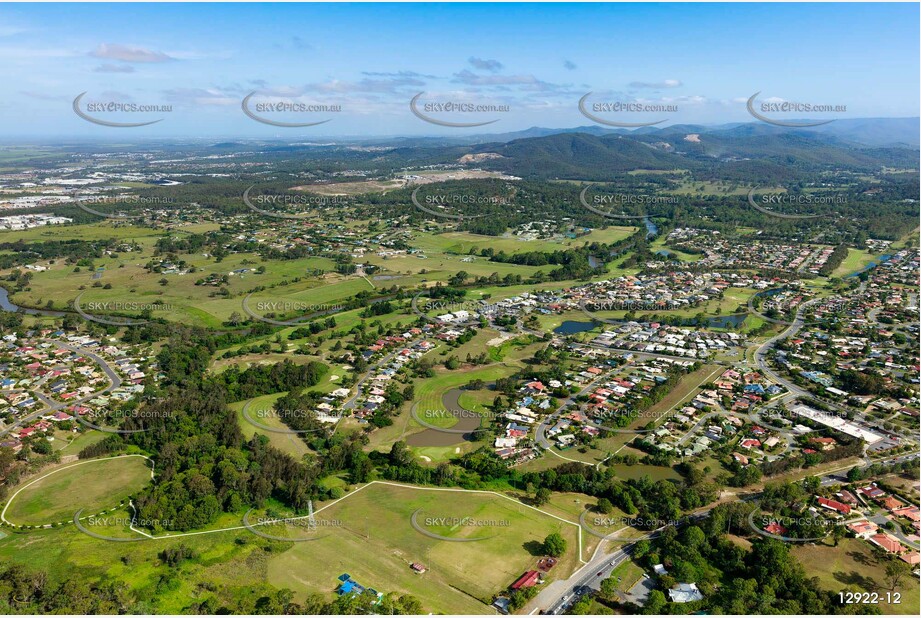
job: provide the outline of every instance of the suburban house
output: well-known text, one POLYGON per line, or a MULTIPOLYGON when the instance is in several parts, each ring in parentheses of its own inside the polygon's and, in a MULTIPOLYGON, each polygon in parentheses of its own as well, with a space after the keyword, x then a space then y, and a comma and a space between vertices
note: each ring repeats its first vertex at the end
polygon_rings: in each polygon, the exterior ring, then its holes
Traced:
POLYGON ((702 600, 704 595, 699 590, 696 583, 680 583, 668 591, 669 595, 671 601, 677 603, 684 603, 702 600))
POLYGON ((832 510, 845 515, 850 514, 851 510, 851 506, 838 501, 821 497, 817 497, 817 501, 819 505, 827 509, 832 510))

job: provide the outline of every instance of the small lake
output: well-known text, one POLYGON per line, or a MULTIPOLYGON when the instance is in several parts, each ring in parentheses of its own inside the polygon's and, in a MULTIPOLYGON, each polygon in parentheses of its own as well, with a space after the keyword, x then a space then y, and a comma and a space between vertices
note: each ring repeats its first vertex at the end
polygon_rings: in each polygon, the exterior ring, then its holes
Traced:
POLYGON ((656 225, 647 217, 643 219, 643 221, 647 229, 647 233, 646 237, 649 238, 658 235, 658 229, 656 225))
POLYGON ((461 389, 455 388, 443 393, 442 400, 446 411, 450 411, 458 420, 451 428, 452 432, 447 432, 429 428, 421 432, 410 435, 405 439, 407 446, 424 447, 446 447, 465 442, 473 442, 475 433, 479 428, 482 420, 480 416, 460 406, 459 400, 462 393, 461 389), (470 433, 453 433, 458 431, 462 431, 470 433), (461 410, 469 414, 460 414, 461 410))
POLYGON ((771 297, 776 295, 789 289, 785 287, 778 287, 757 292, 754 296, 761 297, 771 297))
POLYGON ((565 321, 553 331, 556 334, 562 334, 566 335, 589 331, 593 329, 596 325, 590 321, 576 321, 569 320, 565 321))
POLYGON ((744 313, 742 314, 738 314, 722 316, 717 316, 704 318, 703 322, 705 326, 716 328, 736 328, 740 327, 749 314, 744 313))

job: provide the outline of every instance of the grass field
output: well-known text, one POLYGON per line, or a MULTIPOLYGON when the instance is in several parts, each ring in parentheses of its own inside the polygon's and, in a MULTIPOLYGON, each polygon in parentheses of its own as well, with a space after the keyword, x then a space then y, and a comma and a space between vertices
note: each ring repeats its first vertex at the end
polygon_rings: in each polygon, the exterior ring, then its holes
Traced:
MULTIPOLYGON (((272 594, 264 583, 268 553, 264 549, 266 542, 245 531, 232 531, 160 541, 129 543, 107 542, 85 535, 71 525, 60 528, 38 530, 23 534, 12 534, 0 539, 0 564, 22 564, 29 571, 41 570, 48 574, 49 581, 60 584, 75 580, 90 582, 113 580, 126 582, 128 589, 125 593, 126 603, 135 610, 168 615, 190 613, 189 605, 206 597, 215 597, 221 607, 228 607, 231 614, 237 598, 252 595, 272 594), (165 549, 177 548, 182 545, 198 553, 198 560, 187 561, 175 569, 165 566, 157 555, 165 549)), ((118 537, 118 532, 106 531, 107 535, 118 537)))
POLYGON ((871 262, 875 259, 874 255, 868 251, 849 248, 847 257, 842 262, 832 273, 832 277, 842 277, 861 270, 867 266, 871 262))
POLYGON ((70 520, 78 509, 85 509, 88 514, 114 506, 122 499, 141 488, 149 482, 151 474, 148 462, 140 456, 130 456, 104 459, 87 460, 42 472, 36 479, 28 481, 10 496, 4 515, 6 520, 17 525, 41 525, 70 520))
MULTIPOLYGON (((477 378, 489 383, 499 378, 509 376, 517 369, 512 365, 498 364, 479 368, 451 370, 439 369, 435 377, 416 383, 414 405, 418 415, 427 422, 438 427, 449 428, 458 422, 448 412, 443 401, 445 393, 453 389, 461 387, 477 378)), ((461 434, 446 434, 442 435, 456 437, 456 442, 451 444, 443 443, 437 445, 411 444, 410 448, 415 455, 429 462, 440 462, 457 456, 474 448, 478 444, 464 440, 461 434)), ((402 429, 399 436, 394 435, 394 439, 403 439, 414 434, 431 430, 425 428, 410 417, 402 422, 395 420, 395 425, 401 425, 402 429)), ((495 394, 487 389, 479 391, 465 392, 465 401, 472 403, 491 401, 495 394)), ((375 441, 375 448, 380 448, 384 444, 375 441)), ((481 411, 482 407, 476 406, 472 411, 481 411)))
MULTIPOLYGON (((569 548, 548 578, 567 578, 578 564, 578 527, 500 495, 487 492, 443 491, 375 483, 316 510, 319 521, 340 522, 325 537, 310 543, 289 543, 263 540, 242 529, 125 544, 107 542, 82 534, 73 525, 0 536, 0 562, 25 564, 31 569, 46 570, 53 581, 64 582, 78 574, 88 582, 109 578, 127 582, 126 600, 135 607, 156 608, 154 613, 181 614, 197 599, 216 596, 219 606, 233 610, 236 599, 272 593, 266 584, 293 589, 297 603, 309 592, 317 592, 332 600, 338 574, 346 571, 363 584, 384 592, 410 593, 420 598, 426 611, 445 613, 492 613, 484 603, 535 564, 541 553, 538 546, 549 532, 561 532, 569 548), (194 551, 197 557, 171 569, 157 557, 162 550, 182 545, 194 551), (456 543, 424 536, 411 526, 410 518, 417 509, 423 509, 416 521, 426 529, 451 539, 494 535, 488 542, 456 543), (427 517, 474 518, 478 525, 439 524, 425 521, 427 517), (421 561, 430 570, 418 576, 409 569, 410 561, 421 561)), ((220 526, 239 526, 239 516, 228 515, 217 522, 220 526)), ((131 535, 114 527, 102 531, 109 536, 131 535)), ((342 479, 330 478, 324 481, 343 488, 342 479)), ((120 510, 111 516, 128 516, 120 510)))
POLYGON ((433 378, 424 380, 416 385, 414 399, 420 412, 420 417, 434 425, 446 427, 452 426, 457 421, 450 419, 428 418, 422 415, 422 411, 429 410, 440 411, 444 410, 443 395, 449 390, 463 386, 475 379, 481 379, 488 383, 502 377, 506 377, 515 371, 514 367, 499 365, 493 365, 480 368, 471 369, 466 371, 441 369, 433 378))
POLYGON ((62 455, 78 455, 82 449, 104 439, 108 434, 104 432, 92 430, 76 433, 69 433, 59 432, 52 443, 54 450, 60 451, 62 455))
MULTIPOLYGON (((824 543, 798 545, 790 551, 804 566, 809 577, 818 577, 822 588, 836 593, 840 591, 853 589, 870 592, 878 592, 883 595, 889 591, 885 579, 885 567, 888 559, 878 559, 867 542, 857 539, 848 538, 840 541, 840 545, 836 548, 824 543)), ((905 577, 896 591, 901 592, 901 603, 897 605, 881 603, 879 607, 884 614, 898 614, 917 615, 919 611, 919 589, 916 576, 910 575, 905 577)))
POLYGON ((677 187, 663 191, 663 193, 679 195, 684 194, 690 194, 703 196, 712 195, 726 196, 733 195, 741 196, 748 194, 750 187, 727 182, 716 182, 697 180, 690 178, 686 178, 681 181, 677 187))
POLYGON ((267 572, 270 583, 291 588, 296 592, 332 592, 340 573, 347 572, 365 586, 413 594, 422 600, 425 610, 440 613, 482 613, 489 610, 484 605, 528 569, 533 568, 541 554, 539 547, 547 533, 560 532, 568 541, 568 551, 550 575, 550 579, 566 577, 577 564, 578 526, 560 521, 517 502, 488 493, 443 491, 374 484, 318 512, 318 517, 342 522, 342 527, 313 542, 296 544, 291 549, 270 558, 267 572), (479 522, 504 523, 500 526, 422 526, 427 530, 452 538, 475 538, 494 535, 486 542, 453 542, 429 538, 413 528, 409 518, 419 509, 423 509, 416 521, 423 525, 428 517, 472 518, 479 522), (428 567, 428 573, 416 575, 409 568, 409 562, 420 561, 428 567))
MULTIPOLYGON (((482 248, 491 248, 498 252, 514 253, 528 251, 553 251, 595 242, 612 243, 630 236, 637 228, 629 226, 611 226, 604 229, 597 229, 584 236, 576 238, 525 240, 515 237, 499 237, 478 235, 466 232, 453 232, 441 234, 420 233, 416 235, 413 245, 429 253, 461 254, 466 256, 472 248, 478 254, 482 248)), ((501 265, 499 263, 489 263, 495 266, 501 265)))
MULTIPOLYGON (((238 421, 244 436, 249 439, 256 434, 267 436, 271 445, 299 460, 305 455, 312 452, 299 434, 273 432, 259 428, 247 421, 242 412, 243 408, 247 402, 236 402, 228 405, 236 413, 238 421)), ((260 424, 281 429, 288 429, 281 420, 274 415, 259 416, 256 411, 267 410, 285 393, 277 393, 268 395, 252 398, 249 413, 250 417, 260 424)))
MULTIPOLYGON (((335 265, 329 258, 317 257, 266 262, 257 253, 233 253, 219 261, 206 254, 181 254, 180 259, 195 272, 167 274, 146 271, 145 265, 152 259, 156 241, 166 233, 161 229, 101 221, 93 224, 66 226, 67 237, 80 240, 117 239, 138 244, 140 251, 103 256, 93 260, 92 267, 77 268, 58 261, 54 264, 38 261, 49 270, 33 273, 29 288, 16 293, 11 300, 24 306, 71 310, 75 298, 82 292, 81 303, 125 303, 129 301, 153 307, 153 317, 219 329, 233 313, 243 314, 242 300, 255 287, 267 288, 249 303, 260 300, 298 302, 309 304, 335 304, 360 292, 393 285, 408 287, 446 280, 461 269, 473 276, 505 275, 512 274, 528 277, 545 268, 491 262, 481 256, 464 263, 468 252, 488 247, 509 252, 541 250, 559 250, 592 242, 612 242, 632 234, 633 227, 612 227, 596 230, 581 238, 526 241, 513 237, 494 237, 463 233, 435 234, 420 232, 411 244, 424 250, 426 254, 382 257, 370 252, 365 259, 382 270, 372 278, 334 275, 335 265), (216 287, 194 284, 210 275, 227 276, 229 281, 223 286, 230 296, 218 295, 216 287), (265 273, 231 274, 241 269, 254 268, 266 265, 265 273), (327 273, 319 277, 311 274, 316 268, 327 273)), ((63 231, 59 229, 34 228, 15 232, 16 239, 34 242, 58 239, 63 231)), ((190 226, 174 233, 202 232, 204 226, 190 226)), ((5 240, 13 232, 0 232, 0 241, 5 240)), ((132 317, 141 312, 126 311, 121 314, 132 317)), ((507 296, 516 292, 507 288, 502 290, 507 296)), ((546 287, 559 287, 564 284, 557 282, 546 287)), ((91 313, 108 313, 104 308, 91 313)))

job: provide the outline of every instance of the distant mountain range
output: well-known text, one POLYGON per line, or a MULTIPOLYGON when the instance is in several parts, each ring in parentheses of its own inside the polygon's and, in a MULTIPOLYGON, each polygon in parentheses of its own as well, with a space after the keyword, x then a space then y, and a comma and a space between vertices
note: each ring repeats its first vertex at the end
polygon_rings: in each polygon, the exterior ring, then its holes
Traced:
POLYGON ((536 127, 514 132, 472 135, 466 136, 377 138, 353 140, 369 145, 411 146, 466 145, 498 142, 505 143, 527 138, 536 138, 567 133, 576 133, 597 136, 619 135, 624 136, 651 136, 668 139, 689 134, 729 134, 738 136, 771 135, 794 133, 806 136, 813 135, 826 136, 854 146, 875 147, 895 147, 918 148, 921 144, 921 119, 915 118, 877 118, 839 119, 826 125, 797 129, 776 126, 756 121, 748 123, 733 123, 717 125, 672 125, 664 127, 646 127, 634 130, 622 129, 611 129, 596 125, 557 129, 536 127))
MULTIPOLYGON (((460 163, 528 178, 554 179, 606 180, 632 170, 688 170, 704 178, 756 182, 791 182, 813 178, 816 173, 845 171, 876 172, 885 167, 907 170, 919 169, 919 118, 844 119, 813 128, 780 127, 761 122, 736 123, 713 126, 685 124, 632 130, 585 126, 572 129, 533 128, 517 132, 471 136, 367 138, 362 140, 316 139, 308 142, 268 141, 256 149, 277 153, 303 153, 306 157, 335 158, 374 168, 437 165, 460 163)), ((252 142, 234 141, 211 144, 210 148, 234 150, 253 147, 252 142)))
POLYGON ((840 169, 874 171, 884 167, 918 170, 918 149, 905 146, 876 147, 858 144, 831 134, 745 124, 717 129, 685 126, 630 133, 610 132, 600 135, 584 133, 560 133, 471 146, 471 156, 477 165, 525 177, 602 180, 616 174, 637 169, 668 170, 682 169, 709 172, 711 176, 742 179, 753 176, 765 180, 790 180, 803 174, 840 169))

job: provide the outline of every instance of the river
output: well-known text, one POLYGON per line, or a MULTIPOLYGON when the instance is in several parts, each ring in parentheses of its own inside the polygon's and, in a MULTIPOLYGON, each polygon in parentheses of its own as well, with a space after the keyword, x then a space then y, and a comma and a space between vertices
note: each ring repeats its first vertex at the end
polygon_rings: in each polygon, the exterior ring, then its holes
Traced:
POLYGON ((17 306, 10 301, 8 291, 4 288, 0 286, 0 311, 12 312, 15 313, 17 312, 30 315, 38 315, 52 317, 62 317, 66 315, 65 312, 24 308, 17 306))

